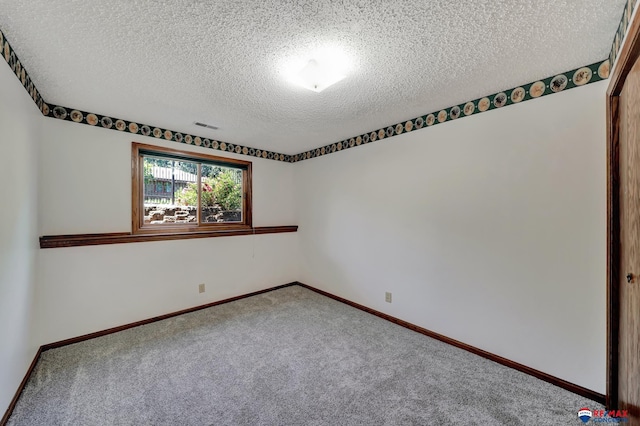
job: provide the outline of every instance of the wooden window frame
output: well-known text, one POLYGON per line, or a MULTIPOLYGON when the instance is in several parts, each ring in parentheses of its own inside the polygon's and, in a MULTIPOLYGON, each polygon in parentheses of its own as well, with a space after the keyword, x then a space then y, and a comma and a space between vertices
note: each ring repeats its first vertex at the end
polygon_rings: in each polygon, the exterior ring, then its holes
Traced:
MULTIPOLYGON (((141 234, 168 235, 193 233, 197 234, 205 232, 227 231, 240 231, 252 229, 252 162, 230 158, 146 144, 136 142, 132 142, 131 170, 132 194, 132 207, 131 211, 132 225, 132 234, 140 235, 141 234), (168 225, 156 225, 144 224, 144 199, 143 154, 153 155, 154 153, 163 156, 172 156, 181 161, 190 161, 210 163, 214 163, 225 166, 242 168, 242 201, 242 222, 208 223, 200 223, 201 208, 198 201, 197 221, 195 225, 186 224, 168 225)), ((198 173, 198 184, 200 180, 200 173, 198 173)))

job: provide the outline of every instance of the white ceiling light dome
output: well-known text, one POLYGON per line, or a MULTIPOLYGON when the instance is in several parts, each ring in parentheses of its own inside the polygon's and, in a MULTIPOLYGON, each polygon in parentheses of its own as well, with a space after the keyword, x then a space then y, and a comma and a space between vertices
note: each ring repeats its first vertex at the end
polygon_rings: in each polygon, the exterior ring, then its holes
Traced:
POLYGON ((352 63, 352 58, 344 52, 341 48, 334 46, 325 46, 321 48, 312 49, 310 54, 296 56, 287 60, 283 67, 283 76, 287 81, 295 85, 318 93, 339 82, 345 78, 353 68, 352 63))
POLYGON ((330 86, 340 81, 346 77, 333 67, 320 63, 316 59, 311 59, 297 74, 294 82, 299 85, 315 92, 320 92, 330 86))

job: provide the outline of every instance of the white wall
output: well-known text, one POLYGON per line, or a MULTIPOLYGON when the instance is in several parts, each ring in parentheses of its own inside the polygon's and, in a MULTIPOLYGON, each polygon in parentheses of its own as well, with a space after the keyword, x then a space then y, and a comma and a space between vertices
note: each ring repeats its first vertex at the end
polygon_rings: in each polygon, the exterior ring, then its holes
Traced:
MULTIPOLYGON (((37 339, 40 345, 128 323, 297 280, 297 233, 252 236, 242 236, 41 250, 38 263, 37 322, 37 339), (208 291, 198 295, 198 283, 205 283, 208 291)), ((215 151, 58 120, 43 119, 40 150, 39 211, 40 235, 47 235, 131 231, 131 142, 135 141, 219 154, 215 151)), ((293 165, 264 159, 253 159, 253 226, 297 225, 293 192, 293 165)), ((249 158, 228 153, 229 157, 249 158)))
POLYGON ((604 394, 605 390, 605 321, 606 210, 605 105, 606 81, 436 126, 296 164, 295 178, 300 230, 300 281, 604 394), (384 291, 393 292, 393 304, 384 303, 384 291))
POLYGON ((297 280, 307 283, 505 357, 600 392, 605 390, 605 185, 604 82, 430 128, 293 165, 254 158, 254 226, 300 224, 299 233, 37 250, 37 235, 128 231, 130 227, 130 144, 132 140, 172 147, 173 143, 41 117, 7 66, 0 68, 0 171, 13 184, 0 186, 0 200, 12 200, 10 208, 0 209, 0 390, 0 409, 8 404, 39 345, 297 280), (384 291, 393 291, 393 304, 384 304, 384 291), (197 284, 206 282, 207 293, 197 294, 197 284))
POLYGON ((37 222, 36 191, 38 167, 36 147, 41 117, 40 112, 5 62, 1 60, 0 69, 0 183, 0 277, 0 418, 8 406, 37 350, 32 338, 32 304, 35 282, 35 260, 37 256, 37 222))

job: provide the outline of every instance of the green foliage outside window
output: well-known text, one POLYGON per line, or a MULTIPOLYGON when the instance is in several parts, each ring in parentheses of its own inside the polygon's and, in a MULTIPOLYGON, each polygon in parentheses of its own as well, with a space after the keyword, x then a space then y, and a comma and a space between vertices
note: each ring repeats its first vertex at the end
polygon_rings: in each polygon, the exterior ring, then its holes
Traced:
MULTIPOLYGON (((241 184, 236 182, 234 178, 236 170, 227 170, 220 173, 214 178, 206 177, 202 178, 201 207, 206 207, 213 206, 218 203, 223 210, 236 210, 240 209, 242 201, 242 195, 241 184)), ((197 206, 197 184, 193 183, 189 183, 179 194, 177 198, 177 203, 181 205, 190 206, 197 206)))
POLYGON ((242 197, 241 184, 236 182, 234 178, 236 171, 232 170, 226 170, 219 174, 214 180, 213 192, 214 192, 216 202, 221 206, 223 210, 237 210, 241 208, 242 197))
POLYGON ((148 185, 154 178, 153 174, 152 173, 152 164, 150 164, 145 158, 144 165, 144 175, 143 173, 144 181, 145 185, 148 185))

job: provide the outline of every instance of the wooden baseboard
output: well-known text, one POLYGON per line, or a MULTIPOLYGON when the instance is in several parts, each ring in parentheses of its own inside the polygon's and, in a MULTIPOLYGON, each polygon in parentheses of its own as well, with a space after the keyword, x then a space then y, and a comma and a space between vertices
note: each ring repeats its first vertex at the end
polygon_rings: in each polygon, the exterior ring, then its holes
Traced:
POLYGON ((532 368, 505 358, 464 343, 408 322, 351 301, 305 284, 298 282, 297 284, 303 287, 353 307, 384 319, 406 328, 475 354, 487 359, 530 375, 564 389, 602 404, 606 403, 606 397, 602 394, 532 368))
POLYGON ((39 359, 40 355, 42 351, 42 347, 38 348, 38 349, 36 354, 27 371, 18 388, 5 413, 0 421, 0 426, 6 426, 10 417, 14 410, 18 400, 37 363, 39 359))
POLYGON ((294 282, 282 285, 214 302, 155 317, 132 323, 88 334, 43 345, 39 348, 35 357, 26 373, 4 415, 0 421, 0 426, 6 426, 9 419, 23 390, 35 367, 42 352, 53 349, 121 331, 135 327, 159 321, 180 315, 239 300, 290 286, 297 285, 297 282, 294 282))
POLYGON ((605 395, 596 392, 507 359, 410 323, 332 294, 299 282, 290 283, 214 302, 120 326, 44 345, 39 348, 29 368, 26 373, 4 415, 0 421, 0 426, 6 425, 24 388, 34 369, 42 352, 52 349, 110 334, 184 314, 250 297, 294 285, 298 285, 394 323, 422 334, 444 342, 498 363, 530 375, 577 394, 603 404, 605 403, 605 395))
POLYGON ((233 297, 226 299, 174 312, 127 324, 76 337, 63 340, 47 344, 42 346, 42 351, 46 351, 52 349, 76 343, 114 333, 139 326, 148 324, 166 319, 188 313, 239 300, 290 286, 297 285, 297 282, 290 283, 233 297))

